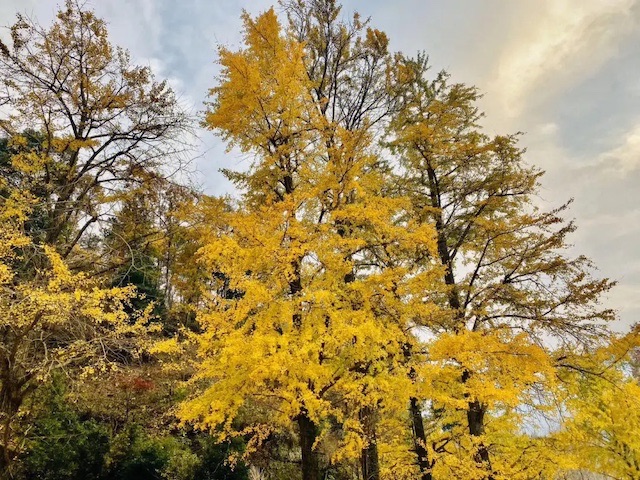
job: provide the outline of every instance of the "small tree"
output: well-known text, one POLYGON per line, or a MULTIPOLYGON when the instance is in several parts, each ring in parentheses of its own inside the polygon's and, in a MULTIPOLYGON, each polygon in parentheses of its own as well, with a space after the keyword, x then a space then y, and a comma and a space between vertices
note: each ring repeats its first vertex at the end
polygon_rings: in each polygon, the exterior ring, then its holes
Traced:
POLYGON ((9 196, 0 198, 0 420, 1 442, 0 473, 5 476, 10 475, 12 460, 20 449, 21 430, 14 427, 27 413, 23 408, 27 397, 45 383, 55 371, 82 371, 89 373, 97 368, 107 368, 109 362, 136 353, 131 335, 146 330, 146 317, 140 316, 136 321, 125 311, 134 292, 132 288, 101 288, 85 274, 73 274, 52 247, 36 245, 24 233, 24 226, 29 210, 29 197, 15 190, 9 196), (26 278, 16 275, 28 255, 36 255, 42 258, 37 269, 26 278))

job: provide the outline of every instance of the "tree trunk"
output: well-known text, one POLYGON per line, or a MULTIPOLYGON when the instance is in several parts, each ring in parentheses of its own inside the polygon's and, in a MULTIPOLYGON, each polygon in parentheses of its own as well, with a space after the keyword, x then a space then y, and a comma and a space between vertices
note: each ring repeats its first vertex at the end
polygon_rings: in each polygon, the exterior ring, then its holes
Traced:
POLYGON ((14 478, 11 471, 12 461, 12 453, 10 449, 11 428, 12 418, 11 416, 7 416, 4 421, 3 424, 2 443, 0 455, 0 479, 9 479, 14 478))
POLYGON ((23 399, 23 391, 15 383, 6 373, 0 392, 0 411, 3 417, 2 424, 2 430, 0 452, 0 479, 9 479, 13 478, 12 468, 15 451, 12 450, 12 433, 13 421, 17 414, 23 399))
MULTIPOLYGON (((370 407, 365 407, 360 412, 360 418, 368 443, 366 447, 361 451, 360 455, 362 475, 362 480, 380 480, 379 454, 377 446, 375 411, 370 407)), ((338 234, 344 238, 346 234, 346 227, 345 222, 340 221, 336 221, 338 234)), ((353 270, 344 275, 344 284, 350 284, 356 280, 355 272, 353 270)))
MULTIPOLYGON (((478 437, 484 434, 484 416, 486 412, 486 407, 480 402, 476 400, 468 402, 467 412, 468 428, 471 436, 478 437)), ((489 451, 487 447, 484 443, 480 443, 477 450, 474 454, 474 460, 486 473, 483 478, 486 480, 494 480, 491 464, 489 451)), ((472 374, 468 370, 464 370, 461 382, 466 383, 472 374)))
POLYGON ((361 458, 362 480, 380 480, 380 471, 376 432, 376 420, 374 410, 370 407, 364 407, 360 413, 360 419, 364 429, 365 434, 367 438, 367 446, 361 451, 361 458))
POLYGON ((418 404, 418 400, 413 396, 410 400, 410 409, 414 439, 414 447, 418 460, 418 464, 420 471, 420 480, 432 480, 433 478, 431 471, 433 464, 429 461, 428 452, 426 448, 426 437, 421 409, 418 404))
POLYGON ((318 427, 308 416, 306 409, 304 409, 297 417, 297 422, 299 427, 300 443, 302 458, 302 480, 320 480, 320 475, 318 455, 313 447, 318 435, 318 427))
MULTIPOLYGON (((304 406, 296 418, 299 429, 300 443, 302 462, 302 480, 320 480, 319 462, 317 453, 313 447, 318 435, 318 427, 309 417, 308 412, 304 406)), ((292 296, 298 295, 302 290, 302 284, 300 274, 300 259, 296 259, 291 263, 294 274, 294 278, 289 283, 290 292, 292 296)), ((299 330, 302 326, 302 314, 298 311, 292 315, 292 321, 295 328, 299 330)))
MULTIPOLYGON (((485 407, 477 401, 469 402, 467 413, 469 431, 472 436, 481 436, 484 432, 484 421, 485 407)), ((490 471, 491 467, 489 452, 487 446, 481 443, 474 457, 475 461, 490 471)), ((492 474, 488 473, 487 479, 493 479, 492 474)))

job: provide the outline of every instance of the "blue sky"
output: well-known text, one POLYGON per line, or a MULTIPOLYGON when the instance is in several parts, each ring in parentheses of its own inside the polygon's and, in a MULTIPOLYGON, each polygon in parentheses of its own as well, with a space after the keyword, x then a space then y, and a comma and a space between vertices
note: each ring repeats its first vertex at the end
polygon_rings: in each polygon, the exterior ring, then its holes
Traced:
MULTIPOLYGON (((392 49, 409 54, 424 51, 429 55, 434 70, 447 69, 455 81, 477 85, 484 94, 480 107, 486 112, 485 127, 489 134, 522 131, 527 161, 545 169, 541 203, 551 208, 575 196, 571 212, 580 227, 574 237, 575 251, 590 256, 603 274, 621 282, 609 297, 608 304, 619 310, 624 326, 640 320, 640 0, 396 0, 344 1, 344 14, 358 10, 363 17, 371 17, 372 25, 388 33, 392 49)), ((135 63, 150 65, 159 77, 168 78, 184 103, 195 113, 200 111, 208 89, 215 85, 215 45, 240 46, 241 9, 257 14, 275 3, 263 0, 93 0, 89 3, 108 24, 112 42, 130 50, 135 63)), ((233 153, 227 154, 219 140, 209 132, 201 133, 197 180, 208 194, 221 194, 231 188, 217 171, 223 167, 236 166, 243 160, 233 153)), ((18 10, 36 18, 44 25, 50 23, 57 5, 51 0, 3 0, 0 4, 0 24, 9 26, 18 10)))

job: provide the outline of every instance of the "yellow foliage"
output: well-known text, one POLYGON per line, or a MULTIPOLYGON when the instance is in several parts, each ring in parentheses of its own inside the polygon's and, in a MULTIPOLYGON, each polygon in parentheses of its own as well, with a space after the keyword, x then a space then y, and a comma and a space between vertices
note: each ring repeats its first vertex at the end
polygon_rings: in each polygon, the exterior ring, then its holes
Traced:
POLYGON ((631 356, 640 346, 639 331, 637 330, 621 338, 612 338, 608 345, 587 356, 579 363, 574 358, 569 361, 577 366, 564 376, 566 391, 566 419, 561 429, 555 436, 559 442, 563 444, 566 457, 571 458, 575 464, 574 468, 592 472, 612 478, 640 478, 640 411, 638 407, 640 396, 640 387, 637 377, 629 377, 631 356))
MULTIPOLYGON (((0 200, 0 276, 0 328, 4 333, 0 341, 0 359, 5 366, 0 375, 0 384, 11 400, 2 404, 0 412, 1 427, 11 441, 12 423, 22 407, 27 396, 50 378, 53 371, 63 369, 68 372, 76 368, 82 376, 109 369, 113 360, 110 353, 113 348, 126 349, 136 356, 138 347, 134 339, 146 330, 150 319, 150 311, 131 314, 126 311, 135 292, 133 288, 102 288, 84 273, 73 273, 52 247, 36 245, 22 233, 24 222, 29 210, 28 203, 15 197, 0 200), (39 259, 37 267, 32 262, 34 257, 39 259)), ((6 448, 17 448, 13 445, 6 448)))
POLYGON ((543 348, 533 342, 523 333, 514 335, 507 329, 475 332, 466 330, 458 334, 442 334, 429 346, 429 360, 425 367, 425 395, 436 399, 444 405, 451 401, 452 408, 460 408, 470 401, 479 401, 490 409, 516 407, 526 400, 528 393, 535 384, 544 383, 546 388, 551 388, 554 382, 555 372, 553 360, 543 348), (461 383, 460 379, 464 371, 473 372, 468 381, 461 383), (428 393, 443 390, 441 394, 428 393))

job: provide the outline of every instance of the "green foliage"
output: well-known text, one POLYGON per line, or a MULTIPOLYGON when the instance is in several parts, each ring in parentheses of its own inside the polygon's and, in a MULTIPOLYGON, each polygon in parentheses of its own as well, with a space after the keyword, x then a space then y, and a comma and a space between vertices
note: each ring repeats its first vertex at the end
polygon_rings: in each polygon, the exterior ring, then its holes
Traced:
POLYGON ((32 420, 25 451, 20 458, 21 467, 18 479, 54 480, 247 480, 249 471, 241 461, 232 466, 229 461, 230 457, 238 458, 243 448, 243 442, 239 439, 223 444, 216 443, 211 437, 201 434, 187 437, 167 435, 154 436, 149 434, 142 425, 130 424, 122 431, 113 436, 106 424, 82 414, 69 403, 66 380, 59 375, 32 400, 37 409, 32 420))
POLYGON ((126 285, 132 285, 136 287, 136 296, 132 302, 133 310, 140 310, 145 308, 154 301, 154 315, 161 315, 164 302, 163 293, 160 286, 162 273, 160 266, 160 257, 162 253, 158 247, 158 231, 154 223, 153 200, 149 202, 149 195, 138 195, 125 199, 121 208, 109 223, 109 227, 104 234, 104 243, 109 261, 115 268, 112 280, 113 286, 126 285))
POLYGON ((109 449, 109 435, 106 428, 93 420, 82 420, 76 411, 65 403, 65 384, 58 376, 37 398, 37 403, 43 406, 32 423, 26 451, 23 458, 23 478, 46 480, 96 480, 104 478, 104 457, 109 449))
POLYGON ((237 457, 242 445, 240 441, 224 444, 217 444, 209 436, 198 436, 191 438, 172 436, 150 436, 140 426, 130 425, 126 430, 114 438, 106 462, 108 466, 108 474, 105 478, 109 480, 154 480, 158 479, 177 480, 247 480, 247 467, 240 462, 233 466, 228 462, 230 457, 237 457))
POLYGON ((147 436, 138 425, 131 425, 128 429, 114 438, 107 462, 109 466, 109 478, 116 480, 152 480, 161 479, 164 468, 168 466, 173 452, 180 449, 178 441, 172 438, 155 438, 147 436))
POLYGON ((215 442, 213 438, 207 436, 201 438, 196 441, 200 458, 200 462, 195 470, 194 479, 201 480, 244 480, 248 479, 248 468, 244 463, 239 462, 233 467, 228 463, 228 458, 234 454, 238 454, 243 448, 242 440, 237 439, 221 444, 215 442))

